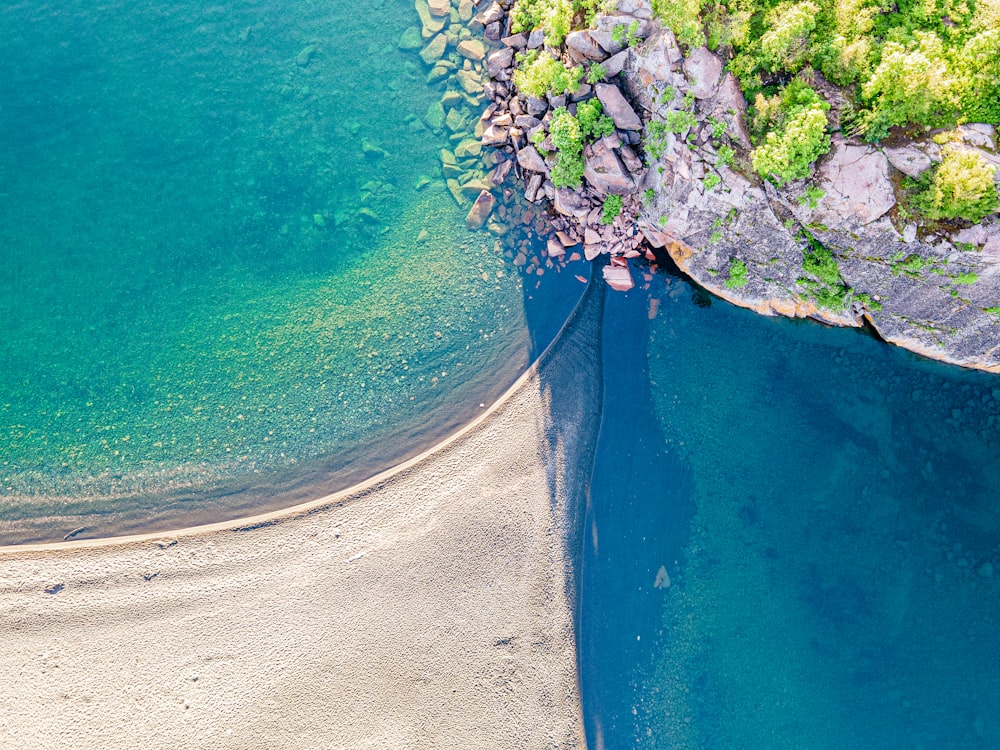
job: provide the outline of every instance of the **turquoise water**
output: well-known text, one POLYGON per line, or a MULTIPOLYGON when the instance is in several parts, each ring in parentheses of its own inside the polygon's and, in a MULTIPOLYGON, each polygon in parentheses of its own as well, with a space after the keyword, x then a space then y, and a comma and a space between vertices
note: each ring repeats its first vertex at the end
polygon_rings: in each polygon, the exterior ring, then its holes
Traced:
POLYGON ((712 299, 677 278, 660 276, 650 293, 661 300, 657 318, 646 325, 648 301, 641 293, 608 300, 604 325, 606 408, 595 472, 584 569, 581 665, 590 746, 613 748, 992 748, 1000 746, 1000 426, 1000 378, 921 360, 856 331, 830 329, 807 322, 763 318, 712 299), (654 585, 662 565, 670 581, 654 585), (620 342, 628 324, 630 342, 620 342))
POLYGON ((450 83, 426 85, 426 69, 415 55, 396 50, 396 39, 418 19, 409 0, 364 0, 360 2, 94 3, 72 1, 55 5, 21 2, 0 13, 0 120, 4 137, 0 174, 0 538, 40 538, 47 518, 56 538, 81 525, 93 536, 154 523, 169 526, 260 509, 265 502, 290 502, 329 488, 338 470, 344 484, 414 450, 472 415, 510 383, 568 311, 582 286, 569 275, 522 280, 490 233, 466 231, 464 213, 440 180, 439 150, 454 143, 424 126, 420 117, 450 83))

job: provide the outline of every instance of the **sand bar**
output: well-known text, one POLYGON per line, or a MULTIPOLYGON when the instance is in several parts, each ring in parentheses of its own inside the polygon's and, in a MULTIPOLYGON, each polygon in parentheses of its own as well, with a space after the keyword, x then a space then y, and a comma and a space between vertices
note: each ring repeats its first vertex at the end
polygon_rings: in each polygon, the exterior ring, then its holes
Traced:
POLYGON ((589 291, 562 336, 497 406, 470 428, 419 460, 357 488, 268 518, 151 536, 0 550, 0 736, 3 748, 408 748, 564 748, 584 746, 575 651, 575 571, 581 518, 600 411, 599 359, 596 355, 601 295, 589 291))

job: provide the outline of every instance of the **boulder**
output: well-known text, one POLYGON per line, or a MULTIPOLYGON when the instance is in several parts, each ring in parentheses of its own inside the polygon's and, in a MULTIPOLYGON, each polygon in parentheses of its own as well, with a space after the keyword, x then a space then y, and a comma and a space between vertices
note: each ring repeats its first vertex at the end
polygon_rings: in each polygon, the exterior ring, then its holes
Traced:
POLYGON ((493 184, 497 186, 501 185, 505 180, 508 175, 513 164, 513 162, 509 160, 499 163, 492 174, 490 179, 493 184))
POLYGON ((633 49, 626 49, 610 57, 602 63, 606 72, 606 78, 610 78, 622 72, 629 64, 634 55, 633 49))
POLYGON ((488 25, 492 23, 501 21, 504 18, 505 12, 498 2, 492 2, 479 14, 478 19, 484 26, 488 25))
POLYGON ((590 211, 590 205, 586 198, 577 191, 566 188, 559 188, 555 190, 553 202, 554 207, 557 212, 565 216, 581 218, 585 217, 590 211))
POLYGON ((608 286, 614 290, 619 291, 628 291, 634 287, 634 283, 628 267, 619 265, 608 265, 602 270, 603 277, 608 286))
POLYGON ((525 197, 530 203, 540 199, 539 193, 542 185, 543 179, 541 174, 533 174, 528 183, 525 189, 525 197))
POLYGON ((715 116, 727 123, 727 133, 734 142, 746 150, 751 148, 750 136, 746 124, 746 101, 735 76, 730 72, 726 72, 723 76, 719 85, 717 93, 712 102, 712 110, 715 116))
POLYGON ((532 97, 527 97, 525 103, 528 114, 535 116, 540 117, 549 109, 548 104, 545 100, 532 97))
POLYGON ((652 86, 655 82, 662 83, 668 81, 675 67, 682 57, 674 35, 669 29, 664 29, 648 39, 641 49, 639 56, 639 78, 645 86, 652 86))
POLYGON ((528 49, 537 49, 543 46, 544 40, 544 29, 535 29, 528 34, 527 45, 528 49))
POLYGON ((904 174, 912 178, 916 178, 925 171, 930 168, 932 163, 930 157, 912 145, 906 145, 898 147, 887 147, 883 150, 891 165, 904 174))
POLYGON ((520 33, 501 38, 501 43, 506 47, 517 49, 524 49, 527 45, 527 33, 520 33))
POLYGON ((966 143, 976 147, 988 149, 992 151, 996 149, 995 142, 995 138, 996 132, 992 125, 981 123, 970 123, 958 127, 957 131, 962 140, 966 143))
POLYGON ((608 116, 613 120, 616 127, 625 130, 641 130, 642 122, 631 106, 624 97, 618 87, 612 84, 604 84, 600 83, 595 86, 597 96, 608 116))
POLYGON ((690 90, 697 99, 708 99, 714 97, 717 91, 723 68, 723 60, 703 46, 692 50, 689 56, 683 63, 683 69, 691 84, 690 90))
POLYGON ((485 56, 486 52, 485 47, 482 42, 477 39, 466 39, 459 42, 456 49, 459 55, 468 59, 476 61, 482 60, 485 56))
POLYGON ((466 223, 469 229, 474 230, 482 228, 491 214, 495 204, 495 199, 493 195, 486 190, 482 190, 476 199, 466 218, 466 223))
POLYGON ((512 66, 513 62, 514 52, 513 48, 505 47, 504 48, 495 50, 490 53, 487 59, 487 70, 488 74, 491 79, 498 79, 500 75, 512 66))
POLYGON ((558 238, 554 237, 550 237, 547 242, 546 250, 548 257, 559 257, 565 255, 565 248, 558 238))
POLYGON ((596 29, 589 32, 590 38, 606 52, 605 57, 621 52, 626 46, 623 42, 616 41, 614 33, 608 30, 602 30, 596 29))
POLYGON ((834 136, 831 152, 821 162, 817 172, 817 185, 826 191, 811 219, 829 227, 846 228, 859 224, 869 224, 882 216, 895 205, 895 197, 889 173, 889 164, 886 155, 869 145, 849 145, 839 136, 834 136))
POLYGON ((450 16, 451 8, 450 0, 428 0, 429 11, 432 16, 441 17, 446 17, 450 16))
POLYGON ((458 10, 459 19, 463 22, 467 22, 471 20, 474 10, 474 4, 472 0, 460 0, 458 10))
POLYGON ((598 193, 605 195, 609 193, 626 194, 634 190, 635 183, 623 165, 616 151, 610 147, 605 138, 585 147, 584 155, 585 159, 585 167, 584 176, 587 181, 598 193))
POLYGON ((481 137, 481 143, 483 146, 496 147, 507 143, 509 130, 505 127, 492 124, 486 128, 481 137))
POLYGON ((517 151, 517 160, 522 169, 533 172, 542 173, 547 173, 547 168, 544 161, 534 146, 529 145, 517 151))
POLYGON ((574 62, 581 63, 588 61, 602 61, 609 56, 588 31, 574 31, 567 35, 565 41, 569 56, 574 62))

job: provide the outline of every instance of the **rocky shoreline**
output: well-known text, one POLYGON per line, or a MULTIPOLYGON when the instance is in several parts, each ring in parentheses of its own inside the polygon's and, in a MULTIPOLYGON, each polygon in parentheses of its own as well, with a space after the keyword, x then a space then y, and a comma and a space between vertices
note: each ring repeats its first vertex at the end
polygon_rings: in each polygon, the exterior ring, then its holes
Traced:
MULTIPOLYGON (((487 103, 469 138, 453 133, 455 151, 441 154, 447 186, 459 202, 473 200, 467 224, 502 235, 518 222, 534 231, 508 254, 529 272, 541 272, 564 258, 610 256, 603 275, 611 288, 626 291, 634 286, 633 274, 665 253, 697 283, 726 300, 762 314, 812 318, 835 326, 870 326, 885 340, 936 360, 1000 373, 1000 223, 996 214, 978 225, 921 225, 900 209, 901 177, 916 177, 942 158, 932 132, 922 139, 875 146, 835 134, 831 151, 819 160, 812 179, 776 187, 759 179, 749 167, 750 140, 746 125, 747 105, 735 77, 724 71, 724 61, 705 47, 694 49, 685 57, 672 32, 654 19, 648 0, 619 0, 616 11, 597 17, 589 29, 570 32, 558 49, 547 48, 542 31, 511 33, 511 1, 475 3, 465 0, 455 9, 445 0, 417 1, 420 45, 431 81, 461 67, 453 77, 471 107, 487 103), (583 145, 583 186, 574 189, 556 186, 551 175, 558 158, 550 127, 554 114, 562 108, 575 115, 580 104, 596 98, 615 126, 612 131, 583 145), (571 93, 535 98, 517 91, 512 81, 518 54, 541 49, 555 58, 599 72, 571 93), (603 210, 609 196, 621 196, 621 207, 613 216, 603 210), (533 237, 545 238, 545 250, 530 258, 533 237)), ((952 148, 975 150, 1000 173, 996 129, 989 124, 967 124, 954 132, 952 148)), ((814 82, 830 103, 834 123, 842 105, 835 88, 814 82)), ((455 109, 442 99, 443 128, 456 122, 455 109)))

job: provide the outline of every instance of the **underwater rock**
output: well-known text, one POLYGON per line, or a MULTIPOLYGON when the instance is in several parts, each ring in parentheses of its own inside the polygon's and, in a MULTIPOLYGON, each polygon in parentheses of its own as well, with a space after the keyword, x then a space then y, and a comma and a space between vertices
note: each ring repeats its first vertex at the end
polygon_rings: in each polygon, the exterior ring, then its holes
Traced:
POLYGON ((447 47, 447 38, 442 34, 437 34, 419 54, 422 60, 428 65, 432 65, 442 57, 447 47))
POLYGON ((401 35, 397 45, 398 49, 406 51, 418 49, 423 46, 423 41, 419 27, 413 26, 406 29, 401 35))
POLYGON ((488 190, 482 190, 476 199, 466 218, 466 223, 469 229, 476 230, 483 227, 493 210, 495 203, 495 198, 488 190))

